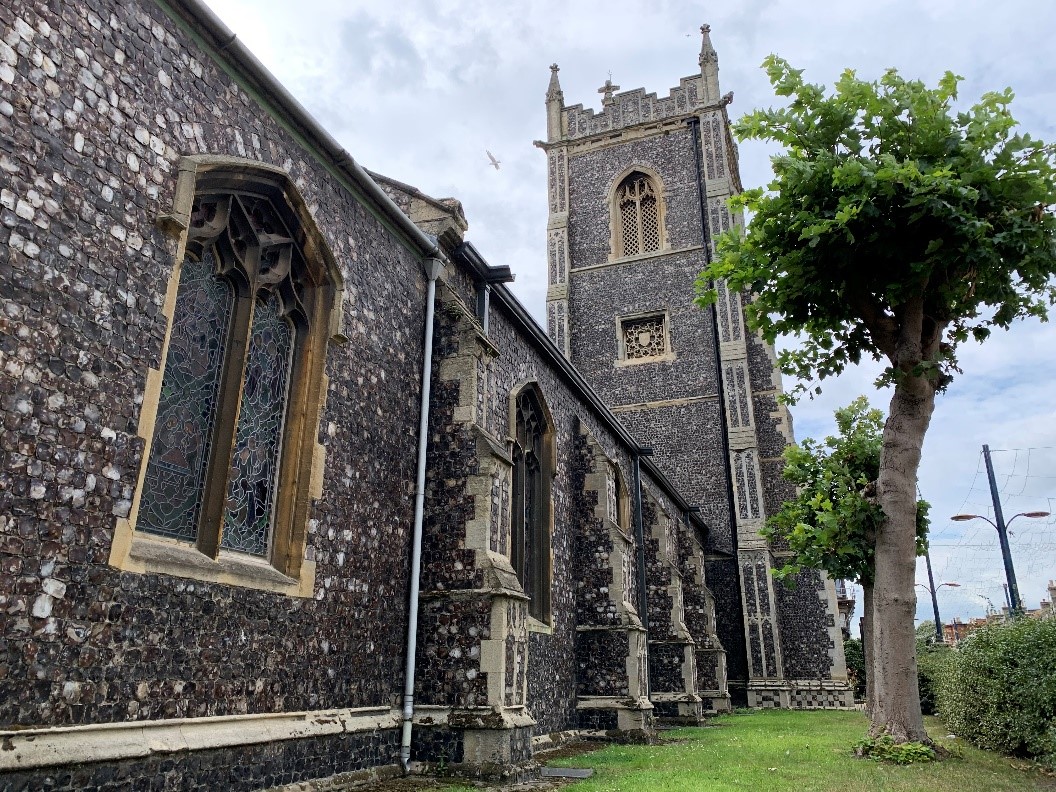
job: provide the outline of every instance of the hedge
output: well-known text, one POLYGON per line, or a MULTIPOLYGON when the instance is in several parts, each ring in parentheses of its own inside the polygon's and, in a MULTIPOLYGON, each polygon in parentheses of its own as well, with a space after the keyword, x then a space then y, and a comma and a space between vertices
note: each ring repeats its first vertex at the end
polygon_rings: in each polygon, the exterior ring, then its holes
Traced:
POLYGON ((1056 768, 1056 619, 1019 618, 1013 621, 986 626, 976 631, 948 656, 953 659, 938 673, 938 706, 941 716, 952 732, 980 747, 1026 757, 1056 768))

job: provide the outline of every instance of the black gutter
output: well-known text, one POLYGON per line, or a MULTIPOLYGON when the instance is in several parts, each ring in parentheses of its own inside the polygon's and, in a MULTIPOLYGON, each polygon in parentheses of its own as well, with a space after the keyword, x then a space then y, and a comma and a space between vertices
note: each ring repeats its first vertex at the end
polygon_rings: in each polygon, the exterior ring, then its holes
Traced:
MULTIPOLYGON (((653 449, 639 448, 632 458, 633 481, 635 490, 634 521, 635 536, 637 545, 637 558, 639 593, 639 615, 648 640, 649 625, 646 560, 644 546, 644 531, 642 501, 642 491, 640 469, 640 458, 651 455, 653 449)), ((647 697, 649 690, 647 681, 647 697)))

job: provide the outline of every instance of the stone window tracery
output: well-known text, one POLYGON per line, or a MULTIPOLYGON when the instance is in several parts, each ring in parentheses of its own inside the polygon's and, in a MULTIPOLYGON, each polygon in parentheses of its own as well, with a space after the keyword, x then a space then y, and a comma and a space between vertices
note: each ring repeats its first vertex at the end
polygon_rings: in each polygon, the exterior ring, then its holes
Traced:
POLYGON ((614 252, 617 257, 632 256, 661 250, 663 244, 662 221, 662 209, 657 188, 653 179, 639 171, 634 171, 621 181, 615 192, 614 203, 615 215, 614 252))
POLYGON ((623 360, 637 360, 664 356, 669 350, 666 316, 662 314, 621 320, 620 336, 622 356, 623 360))
POLYGON ((515 439, 513 455, 513 502, 511 562, 525 593, 530 599, 528 605, 529 615, 540 621, 550 622, 550 534, 551 512, 550 485, 551 474, 550 453, 552 433, 535 386, 527 386, 515 398, 515 439))
POLYGON ((257 184, 243 172, 236 178, 218 171, 197 184, 189 219, 185 257, 180 267, 153 431, 144 471, 135 526, 136 531, 191 543, 214 559, 222 549, 267 559, 284 574, 296 577, 303 551, 306 491, 310 478, 297 472, 311 466, 320 400, 317 395, 336 284, 324 263, 307 259, 302 248, 305 233, 278 177, 267 175, 257 184))

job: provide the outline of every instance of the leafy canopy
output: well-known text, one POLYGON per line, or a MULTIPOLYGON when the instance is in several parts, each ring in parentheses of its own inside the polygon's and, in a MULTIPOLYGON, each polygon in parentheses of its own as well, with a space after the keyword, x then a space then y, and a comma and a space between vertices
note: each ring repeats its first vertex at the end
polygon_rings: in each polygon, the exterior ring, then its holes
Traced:
POLYGON ((866 356, 888 360, 887 378, 924 374, 941 390, 956 367, 955 347, 970 336, 983 341, 994 327, 1006 328, 1015 318, 1033 315, 1045 320, 1048 306, 1056 300, 1052 277, 1056 270, 1056 148, 1014 131, 1016 123, 1009 111, 1012 90, 988 93, 968 111, 954 110, 960 78, 947 71, 934 89, 889 69, 879 81, 864 81, 847 69, 829 94, 773 54, 763 62, 776 93, 788 99, 787 107, 750 112, 733 125, 738 138, 777 141, 785 152, 772 158, 774 177, 767 190, 748 190, 732 199, 731 205, 754 215, 743 240, 735 229, 719 239, 717 259, 702 273, 697 285, 701 304, 714 301, 713 279, 725 279, 730 287, 755 293, 748 317, 771 343, 781 334, 803 334, 802 347, 781 353, 782 370, 807 381, 833 375, 866 356))
MULTIPOLYGON (((807 568, 822 568, 833 578, 869 583, 873 581, 875 536, 885 516, 876 497, 876 482, 879 474, 884 417, 881 411, 870 408, 865 397, 861 396, 849 405, 834 412, 839 434, 819 442, 810 438, 785 448, 783 477, 798 488, 796 497, 783 503, 781 510, 769 519, 761 533, 769 540, 783 542, 794 554, 783 567, 774 571, 775 577, 788 578, 807 568)), ((922 500, 917 503, 917 553, 923 554, 926 542, 928 504, 922 500)))

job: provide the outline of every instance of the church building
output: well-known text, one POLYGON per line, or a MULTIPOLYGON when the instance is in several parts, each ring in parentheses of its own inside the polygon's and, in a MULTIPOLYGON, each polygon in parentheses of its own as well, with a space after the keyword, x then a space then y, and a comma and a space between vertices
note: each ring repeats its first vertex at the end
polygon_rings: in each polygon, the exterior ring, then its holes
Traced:
POLYGON ((546 96, 548 185, 548 328, 540 328, 507 286, 515 274, 471 246, 461 204, 364 169, 286 91, 200 0, 13 0, 0 6, 0 790, 269 789, 325 777, 372 777, 444 766, 480 776, 529 777, 536 753, 576 735, 643 741, 662 723, 692 724, 732 706, 829 707, 850 705, 832 582, 808 571, 789 589, 769 577, 781 556, 757 532, 785 495, 779 455, 792 436, 771 349, 745 326, 741 295, 723 289, 715 311, 692 306, 693 284, 721 232, 741 222, 724 203, 740 186, 715 53, 705 27, 699 69, 663 98, 606 84, 600 113, 564 103, 555 65, 546 96))

